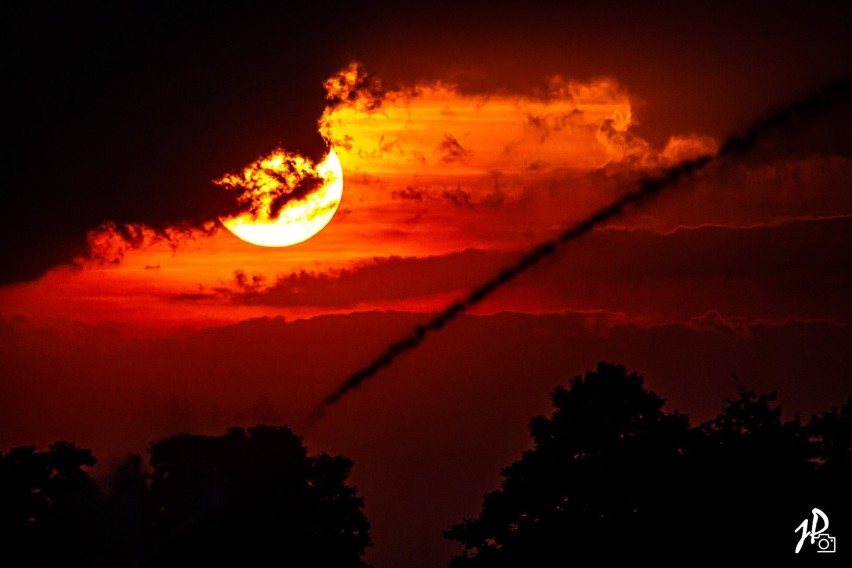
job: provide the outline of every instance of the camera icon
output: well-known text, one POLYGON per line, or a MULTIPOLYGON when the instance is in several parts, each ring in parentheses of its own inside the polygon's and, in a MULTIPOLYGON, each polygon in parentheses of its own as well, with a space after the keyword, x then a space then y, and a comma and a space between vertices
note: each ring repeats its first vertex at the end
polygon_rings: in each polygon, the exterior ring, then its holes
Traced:
POLYGON ((836 538, 827 534, 820 534, 815 542, 817 549, 817 553, 834 553, 836 550, 836 538))

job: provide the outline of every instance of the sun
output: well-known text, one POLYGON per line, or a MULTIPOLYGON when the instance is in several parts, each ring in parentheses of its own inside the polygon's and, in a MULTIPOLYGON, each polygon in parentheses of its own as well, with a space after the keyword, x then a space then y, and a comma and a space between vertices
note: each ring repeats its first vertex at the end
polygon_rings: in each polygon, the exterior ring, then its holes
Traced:
POLYGON ((220 219, 224 226, 240 239, 255 245, 269 247, 286 247, 306 241, 321 231, 331 220, 339 206, 343 191, 343 174, 340 161, 334 150, 330 149, 324 160, 314 167, 308 159, 278 150, 246 167, 241 174, 229 174, 216 182, 228 189, 242 191, 236 200, 248 210, 240 215, 220 219))

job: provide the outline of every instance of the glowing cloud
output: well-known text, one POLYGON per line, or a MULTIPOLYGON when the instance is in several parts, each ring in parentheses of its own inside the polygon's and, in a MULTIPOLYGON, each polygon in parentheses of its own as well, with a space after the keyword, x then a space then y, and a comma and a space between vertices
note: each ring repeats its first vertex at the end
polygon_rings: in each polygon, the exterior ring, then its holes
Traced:
MULTIPOLYGON (((399 173, 485 174, 496 169, 506 174, 522 174, 535 171, 563 169, 587 172, 619 161, 641 166, 671 165, 675 160, 667 154, 655 153, 648 143, 630 132, 636 121, 630 99, 615 80, 604 77, 581 83, 554 76, 544 91, 527 95, 507 94, 472 94, 460 92, 456 86, 438 82, 385 91, 378 80, 370 78, 356 63, 329 79, 326 85, 329 99, 335 104, 326 109, 320 121, 320 131, 329 142, 341 150, 341 158, 348 169, 378 174, 399 173)), ((683 137, 678 140, 676 158, 694 157, 714 151, 717 145, 708 137, 683 137)))

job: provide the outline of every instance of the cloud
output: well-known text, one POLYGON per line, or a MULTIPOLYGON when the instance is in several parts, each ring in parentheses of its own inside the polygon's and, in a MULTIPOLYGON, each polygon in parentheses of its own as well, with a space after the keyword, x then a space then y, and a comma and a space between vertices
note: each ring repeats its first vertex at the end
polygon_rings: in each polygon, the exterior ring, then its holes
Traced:
MULTIPOLYGON (((181 223, 157 228, 138 223, 129 223, 118 225, 112 222, 106 222, 87 233, 87 244, 88 252, 76 259, 78 266, 87 260, 103 264, 119 264, 130 250, 144 249, 164 243, 174 251, 187 243, 208 237, 221 229, 216 222, 210 221, 202 224, 181 223)), ((160 268, 158 265, 144 268, 160 268)))
POLYGON ((253 220, 268 222, 277 218, 285 206, 292 202, 302 201, 323 187, 326 181, 318 170, 318 165, 309 158, 283 150, 279 148, 243 168, 241 172, 228 174, 213 182, 236 195, 240 215, 248 214, 253 220))
MULTIPOLYGON (((279 145, 319 158, 325 145, 315 126, 325 107, 345 105, 346 71, 331 102, 325 99, 322 84, 346 63, 342 53, 366 60, 383 81, 381 89, 361 84, 387 107, 386 93, 408 92, 412 102, 416 85, 457 84, 456 93, 484 100, 511 100, 514 93, 526 101, 537 87, 543 100, 551 87, 540 82, 549 75, 586 78, 609 72, 630 95, 631 118, 642 123, 631 129, 656 146, 675 133, 722 134, 765 105, 848 67, 847 9, 803 7, 768 10, 761 6, 695 6, 682 10, 665 1, 656 7, 622 8, 617 23, 606 5, 584 3, 564 9, 532 10, 523 4, 484 12, 477 2, 463 9, 461 18, 448 16, 449 11, 403 4, 326 6, 318 4, 218 7, 200 13, 191 7, 121 5, 113 8, 20 6, 7 13, 9 117, 6 126, 6 210, 32 212, 34 195, 38 196, 38 214, 11 215, 0 228, 0 239, 17 245, 2 248, 2 283, 31 278, 86 251, 86 233, 108 220, 118 225, 142 223, 155 227, 214 219, 232 206, 226 193, 211 189, 209 182, 279 145), (123 29, 126 33, 107 37, 100 33, 103 29, 123 29), (701 53, 704 64, 697 67, 689 53, 701 53), (630 26, 640 18, 649 26, 630 26), (719 45, 720 29, 727 40, 719 45)), ((799 151, 849 152, 846 122, 828 122, 799 151)), ((465 117, 464 108, 438 107, 435 113, 465 117)), ((341 147, 358 143, 344 132, 335 139, 341 147)), ((463 130, 452 128, 438 131, 455 133, 467 148, 463 130)), ((474 144, 471 159, 484 157, 474 144)), ((549 115, 529 108, 531 117, 549 115)), ((441 140, 429 140, 428 153, 441 140)), ((537 134, 529 130, 531 147, 537 134)))
POLYGON ((217 290, 226 299, 237 304, 279 306, 314 306, 340 308, 447 294, 460 291, 490 272, 508 257, 504 254, 489 254, 481 251, 470 250, 443 256, 433 256, 422 258, 405 258, 395 257, 379 259, 348 269, 326 273, 301 272, 280 276, 269 286, 258 274, 250 278, 242 272, 236 272, 234 286, 217 290))
POLYGON ((455 188, 406 185, 404 189, 390 191, 391 199, 406 201, 415 201, 422 203, 434 202, 451 205, 458 208, 472 210, 481 205, 486 207, 497 208, 503 205, 507 200, 506 193, 495 183, 493 189, 487 192, 480 191, 480 184, 475 185, 470 192, 462 189, 461 184, 457 183, 455 188), (474 193, 479 194, 478 198, 474 198, 474 193))
MULTIPOLYGON (((360 191, 360 199, 347 208, 353 231, 372 223, 398 226, 416 219, 419 230, 407 238, 422 239, 436 226, 453 227, 432 240, 446 238, 463 246, 492 242, 497 246, 537 240, 563 222, 605 202, 618 192, 619 182, 650 174, 678 159, 691 158, 719 147, 712 137, 693 134, 674 136, 659 150, 637 134, 633 99, 617 81, 607 77, 574 82, 555 76, 544 90, 525 93, 470 93, 448 83, 422 81, 387 89, 355 63, 326 80, 328 99, 318 131, 336 145, 346 168, 348 197, 360 191), (406 203, 430 201, 454 206, 413 211, 406 203), (377 189, 367 192, 360 186, 369 181, 377 189)), ((316 175, 292 176, 294 167, 265 176, 278 182, 274 191, 267 191, 267 182, 241 172, 221 176, 223 169, 218 166, 219 192, 205 180, 203 204, 215 202, 215 207, 199 206, 191 216, 141 207, 137 216, 129 204, 124 215, 105 215, 82 231, 82 237, 62 240, 60 256, 74 258, 89 254, 100 261, 119 262, 129 250, 144 244, 134 232, 174 242, 181 229, 198 237, 216 230, 217 218, 242 210, 257 215, 263 208, 272 217, 280 208, 311 193, 320 183, 316 175)), ((654 208, 658 224, 677 222, 698 223, 758 214, 742 194, 719 200, 699 191, 703 207, 654 208)), ((837 191, 825 190, 825 205, 818 199, 806 203, 800 195, 790 206, 817 207, 823 213, 840 199, 837 191)), ((294 166, 299 155, 281 151, 271 154, 285 156, 281 166, 294 166)), ((779 212, 786 207, 784 199, 771 201, 779 212)), ((390 228, 374 229, 369 235, 389 234, 390 228)), ((769 190, 769 182, 744 180, 769 190)), ((836 163, 831 169, 842 177, 842 168, 836 163)), ((29 263, 41 263, 36 256, 29 263)))
POLYGON ((382 90, 379 98, 372 83, 361 66, 353 65, 330 86, 330 96, 338 103, 326 109, 320 121, 320 131, 331 144, 341 148, 341 156, 348 168, 359 171, 405 172, 409 174, 440 170, 445 173, 485 173, 497 169, 507 172, 523 172, 527 162, 550 163, 557 167, 589 170, 639 154, 647 161, 657 160, 649 145, 629 131, 635 125, 630 98, 613 78, 595 79, 584 82, 553 77, 544 92, 520 94, 481 94, 462 92, 457 86, 437 81, 416 83, 412 86, 382 90), (386 138, 394 141, 394 155, 377 152, 386 138), (449 132, 462 132, 462 137, 449 132))
POLYGON ((441 157, 441 161, 446 164, 449 164, 455 162, 462 162, 470 155, 470 151, 465 149, 459 142, 457 139, 449 134, 445 134, 443 139, 437 146, 436 151, 441 157))
POLYGON ((664 191, 669 190, 714 163, 743 156, 750 152, 760 140, 789 129, 795 121, 805 121, 828 111, 846 101, 850 88, 850 79, 835 80, 812 94, 753 122, 744 135, 734 135, 724 141, 715 155, 705 155, 693 160, 687 160, 667 169, 660 175, 641 179, 636 187, 618 199, 565 229, 557 236, 529 250, 517 260, 469 291, 463 298, 450 304, 426 322, 415 326, 411 332, 389 346, 370 363, 347 378, 316 407, 314 417, 321 417, 324 410, 361 385, 404 353, 419 347, 428 336, 441 331, 468 310, 477 306, 496 292, 544 260, 552 257, 567 244, 584 237, 597 227, 623 214, 626 210, 646 205, 664 191))
POLYGON ((442 199, 454 206, 462 208, 474 208, 474 203, 469 193, 463 191, 459 185, 454 189, 446 189, 441 192, 442 199))
POLYGON ((689 159, 694 159, 701 155, 712 154, 718 152, 718 141, 712 137, 695 133, 687 135, 676 135, 669 138, 661 152, 661 158, 664 162, 673 163, 689 159))
POLYGON ((692 314, 718 309, 726 313, 752 317, 782 318, 785 314, 852 321, 852 304, 842 291, 852 285, 852 269, 842 261, 842 252, 852 245, 848 236, 852 223, 849 218, 839 218, 742 227, 710 226, 680 229, 669 234, 646 231, 603 231, 590 235, 584 244, 567 251, 559 261, 543 267, 516 285, 518 295, 549 297, 551 305, 581 308, 601 307, 660 318, 682 319, 692 314))
POLYGON ((252 293, 263 288, 266 280, 265 276, 261 274, 253 274, 249 277, 245 272, 237 270, 234 274, 234 285, 241 291, 247 293, 252 293))
POLYGON ((391 193, 391 197, 398 199, 423 201, 423 191, 416 189, 411 186, 407 186, 401 190, 393 190, 391 193))
POLYGON ((747 337, 751 336, 747 319, 740 317, 725 317, 716 310, 712 310, 701 316, 691 318, 686 322, 686 327, 699 331, 713 333, 717 333, 747 337))
MULTIPOLYGON (((517 179, 502 187, 490 187, 492 172, 532 172, 526 165, 533 154, 538 162, 581 168, 607 162, 617 141, 608 140, 606 149, 595 141, 601 127, 622 131, 632 124, 629 99, 611 79, 581 83, 553 79, 546 94, 521 97, 468 95, 440 83, 415 84, 386 90, 379 79, 369 75, 355 62, 324 81, 327 97, 318 132, 337 147, 353 180, 359 179, 359 172, 365 175, 392 173, 402 166, 406 176, 426 172, 433 174, 428 193, 438 200, 468 210, 480 202, 492 208, 517 198, 524 181, 517 179), (537 112, 542 126, 552 130, 553 143, 568 157, 560 160, 542 155, 548 150, 527 133, 523 113, 537 112), (434 180, 436 166, 457 168, 460 174, 478 173, 485 181, 480 192, 478 180, 466 179, 464 191, 457 180, 434 180), (439 102, 442 121, 434 122, 431 109, 439 102), (463 135, 448 134, 459 130, 463 135)), ((309 157, 280 149, 268 153, 241 170, 221 176, 233 159, 205 158, 205 179, 190 182, 195 198, 179 198, 171 206, 164 201, 186 193, 173 185, 186 181, 176 175, 166 183, 151 181, 152 191, 142 185, 160 168, 150 168, 151 161, 138 161, 150 170, 138 176, 130 169, 114 182, 119 199, 102 198, 83 215, 62 223, 77 223, 78 238, 61 239, 65 248, 41 265, 45 270, 61 256, 68 260, 88 254, 99 261, 120 262, 126 252, 157 237, 173 241, 181 228, 188 233, 202 229, 210 233, 218 219, 245 212, 257 218, 274 218, 281 208, 314 192, 322 182, 313 170, 302 166, 312 163, 309 157)), ((410 197, 414 194, 394 193, 390 196, 410 197)), ((41 263, 37 258, 30 257, 30 262, 41 263)))
POLYGON ((316 131, 316 120, 325 106, 321 84, 339 65, 335 45, 315 38, 329 34, 345 42, 355 8, 342 7, 331 14, 322 6, 218 7, 200 13, 190 7, 169 8, 165 19, 165 7, 126 5, 107 10, 84 7, 23 6, 5 14, 8 30, 8 96, 15 104, 3 131, 7 145, 5 187, 9 188, 5 210, 19 212, 0 225, 0 239, 15 246, 2 246, 0 284, 36 279, 50 268, 87 253, 87 234, 108 221, 119 227, 142 224, 156 231, 182 225, 197 227, 235 211, 232 197, 209 182, 225 172, 251 161, 281 142, 318 159, 325 145, 316 131), (102 35, 104 29, 123 29, 122 35, 102 35))
MULTIPOLYGON (((852 322, 852 303, 847 292, 852 286, 852 268, 843 259, 843 251, 852 249, 852 216, 826 219, 794 220, 767 225, 683 227, 664 232, 630 229, 595 230, 584 242, 506 288, 479 308, 483 314, 503 311, 547 312, 604 310, 621 313, 632 322, 686 321, 696 315, 718 312, 755 319, 782 319, 790 314, 804 318, 852 322)), ((240 272, 231 286, 217 289, 218 301, 245 305, 279 307, 317 307, 331 309, 394 309, 417 311, 440 309, 448 297, 462 297, 467 287, 485 279, 516 258, 516 252, 473 250, 425 257, 377 258, 343 270, 320 272, 297 272, 266 281, 258 274, 250 276, 240 272)))
POLYGON ((369 114, 375 112, 381 107, 386 95, 380 78, 369 75, 360 63, 352 62, 344 69, 334 74, 323 83, 326 91, 326 98, 329 102, 331 108, 346 106, 369 114))

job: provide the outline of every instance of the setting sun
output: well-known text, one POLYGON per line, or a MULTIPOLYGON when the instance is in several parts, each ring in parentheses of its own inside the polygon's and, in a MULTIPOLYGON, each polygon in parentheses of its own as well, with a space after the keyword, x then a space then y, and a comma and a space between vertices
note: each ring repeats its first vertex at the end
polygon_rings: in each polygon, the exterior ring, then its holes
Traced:
POLYGON ((240 215, 221 219, 224 226, 240 239, 255 245, 270 247, 285 247, 303 242, 314 236, 328 224, 339 206, 343 190, 343 176, 340 161, 332 148, 324 161, 315 167, 308 159, 278 150, 245 168, 241 175, 229 174, 217 182, 229 189, 244 190, 237 200, 250 207, 249 211, 240 215))

